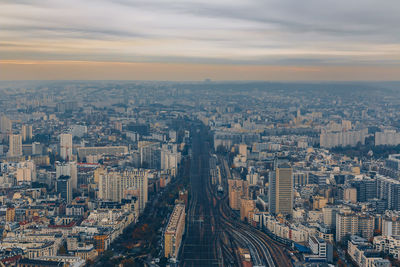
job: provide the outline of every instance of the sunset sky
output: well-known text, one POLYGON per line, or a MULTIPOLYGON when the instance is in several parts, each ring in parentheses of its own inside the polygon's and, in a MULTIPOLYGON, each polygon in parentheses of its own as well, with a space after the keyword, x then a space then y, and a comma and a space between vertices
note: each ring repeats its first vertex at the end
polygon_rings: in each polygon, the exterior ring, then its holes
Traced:
POLYGON ((154 0, 0 0, 0 80, 80 79, 167 80, 201 80, 207 78, 218 80, 400 80, 400 0, 322 0, 249 0, 243 1, 229 0, 188 0, 182 1, 154 0))

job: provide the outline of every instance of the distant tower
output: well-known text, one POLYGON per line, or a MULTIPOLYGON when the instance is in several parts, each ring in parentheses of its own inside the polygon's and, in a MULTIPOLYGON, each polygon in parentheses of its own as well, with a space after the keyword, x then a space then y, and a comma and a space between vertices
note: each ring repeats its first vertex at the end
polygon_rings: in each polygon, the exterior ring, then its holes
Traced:
POLYGON ((293 204, 293 184, 292 169, 289 164, 283 163, 278 166, 275 171, 270 173, 269 184, 269 209, 271 213, 276 214, 282 214, 286 215, 288 214, 292 214, 293 204))
POLYGON ((22 137, 22 140, 23 142, 31 140, 33 135, 32 130, 32 125, 22 125, 21 133, 22 137))
POLYGON ((60 157, 64 160, 71 160, 72 158, 72 135, 70 134, 60 134, 60 157))
POLYGON ((9 157, 13 157, 22 156, 22 140, 21 135, 17 134, 11 134, 9 137, 9 148, 8 155, 9 157))
POLYGON ((61 198, 65 199, 67 203, 70 203, 72 200, 72 191, 71 180, 69 176, 62 176, 58 178, 57 181, 56 187, 57 193, 60 193, 61 197, 61 198))
POLYGON ((0 132, 3 133, 11 133, 12 129, 12 123, 10 119, 7 116, 3 115, 0 119, 0 132))
POLYGON ((72 162, 64 163, 56 162, 56 177, 57 179, 62 176, 69 176, 71 181, 71 185, 72 189, 76 189, 78 188, 77 183, 77 166, 76 162, 72 162))

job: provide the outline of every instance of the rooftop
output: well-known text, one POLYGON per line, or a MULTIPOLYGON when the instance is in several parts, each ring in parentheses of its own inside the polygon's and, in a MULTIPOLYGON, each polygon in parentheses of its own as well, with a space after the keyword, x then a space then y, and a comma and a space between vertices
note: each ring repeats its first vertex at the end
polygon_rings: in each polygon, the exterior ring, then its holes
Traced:
POLYGON ((176 205, 175 205, 174 209, 171 215, 166 229, 166 233, 173 233, 176 231, 179 222, 184 215, 185 211, 185 206, 182 204, 178 204, 176 205))

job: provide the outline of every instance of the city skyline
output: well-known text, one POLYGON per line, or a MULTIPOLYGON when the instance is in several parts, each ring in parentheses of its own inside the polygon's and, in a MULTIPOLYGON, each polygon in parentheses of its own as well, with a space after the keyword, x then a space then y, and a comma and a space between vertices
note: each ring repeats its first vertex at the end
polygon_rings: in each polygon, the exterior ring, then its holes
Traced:
POLYGON ((162 1, 128 1, 104 0, 94 3, 76 0, 67 3, 60 1, 0 1, 0 23, 4 26, 0 43, 0 80, 95 80, 100 79, 123 80, 201 80, 208 78, 215 80, 280 80, 284 81, 325 80, 398 80, 400 69, 399 17, 400 5, 397 1, 386 1, 385 5, 371 1, 355 1, 351 3, 344 1, 310 1, 306 4, 295 1, 220 1, 216 3, 209 1, 175 1, 166 3, 162 1))
POLYGON ((3 235, 0 241, 0 260, 8 266, 44 265, 109 266, 305 266, 350 266, 350 260, 356 266, 394 266, 400 258, 400 134, 398 82, 307 83, 259 82, 215 82, 26 81, 0 83, 0 100, 3 110, 0 120, 0 219, 3 235))

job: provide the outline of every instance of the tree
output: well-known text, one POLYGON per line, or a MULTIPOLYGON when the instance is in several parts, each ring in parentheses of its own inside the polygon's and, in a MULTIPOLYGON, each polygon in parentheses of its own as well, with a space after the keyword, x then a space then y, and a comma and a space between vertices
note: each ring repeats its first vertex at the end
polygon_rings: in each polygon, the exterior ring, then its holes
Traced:
POLYGON ((337 263, 337 266, 340 267, 346 267, 345 263, 344 263, 340 258, 337 263))

